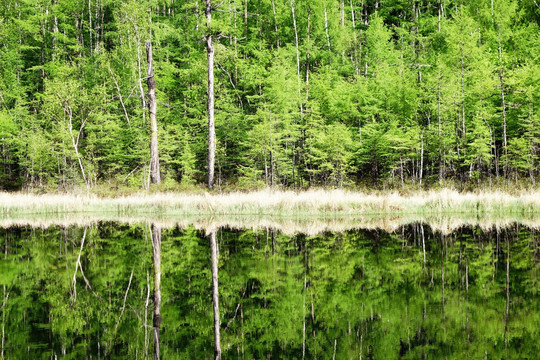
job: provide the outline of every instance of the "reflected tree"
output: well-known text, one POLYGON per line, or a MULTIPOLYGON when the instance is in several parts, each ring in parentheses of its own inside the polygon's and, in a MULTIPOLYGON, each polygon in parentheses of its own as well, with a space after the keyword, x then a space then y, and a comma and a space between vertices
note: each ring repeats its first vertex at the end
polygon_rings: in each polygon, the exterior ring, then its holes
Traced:
POLYGON ((160 360, 160 328, 162 320, 161 313, 161 228, 152 223, 151 228, 151 234, 153 254, 154 282, 154 300, 153 323, 154 347, 154 360, 160 360))
POLYGON ((212 301, 213 305, 214 325, 214 356, 216 360, 221 360, 220 330, 221 322, 220 323, 219 302, 218 272, 218 260, 219 256, 216 238, 216 230, 213 230, 210 234, 211 263, 212 285, 212 301))

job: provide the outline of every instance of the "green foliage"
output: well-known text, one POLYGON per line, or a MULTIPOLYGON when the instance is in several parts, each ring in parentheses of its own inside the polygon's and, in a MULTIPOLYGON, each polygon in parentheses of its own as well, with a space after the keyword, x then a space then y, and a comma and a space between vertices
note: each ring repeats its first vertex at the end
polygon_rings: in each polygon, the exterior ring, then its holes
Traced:
POLYGON ((383 186, 410 183, 421 185, 456 181, 465 182, 503 176, 535 182, 540 165, 540 121, 538 116, 540 71, 539 9, 534 1, 505 0, 468 2, 340 1, 213 1, 212 23, 208 29, 204 1, 128 0, 52 1, 3 1, 0 5, 0 132, 1 139, 0 189, 65 188, 117 183, 135 188, 145 187, 149 162, 149 135, 145 41, 152 40, 157 94, 161 172, 169 187, 204 183, 207 169, 207 66, 205 34, 213 33, 215 53, 215 110, 217 141, 216 175, 219 186, 259 187, 352 186, 360 182, 383 186), (70 132, 68 111, 72 113, 70 132))

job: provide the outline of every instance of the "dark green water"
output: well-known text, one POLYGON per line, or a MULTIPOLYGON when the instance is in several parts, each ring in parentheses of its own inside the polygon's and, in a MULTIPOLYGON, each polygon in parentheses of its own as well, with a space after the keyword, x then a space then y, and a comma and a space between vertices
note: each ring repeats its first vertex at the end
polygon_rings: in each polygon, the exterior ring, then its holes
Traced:
MULTIPOLYGON (((221 347, 224 359, 304 358, 309 359, 342 359, 441 358, 538 359, 540 352, 539 264, 540 234, 518 225, 502 230, 483 231, 478 228, 463 228, 448 235, 433 233, 428 226, 409 225, 392 234, 371 230, 328 233, 313 237, 300 235, 289 237, 273 231, 246 231, 218 230, 216 236, 219 252, 219 292, 221 347)), ((2 357, 6 359, 95 359, 115 358, 136 359, 153 358, 157 350, 161 359, 211 359, 214 355, 214 328, 210 236, 191 228, 154 230, 147 224, 132 226, 109 223, 100 223, 90 227, 34 229, 30 227, 0 228, 0 278, 2 357), (153 314, 161 295, 160 317, 153 314), (161 283, 155 279, 158 263, 161 271, 161 283)))

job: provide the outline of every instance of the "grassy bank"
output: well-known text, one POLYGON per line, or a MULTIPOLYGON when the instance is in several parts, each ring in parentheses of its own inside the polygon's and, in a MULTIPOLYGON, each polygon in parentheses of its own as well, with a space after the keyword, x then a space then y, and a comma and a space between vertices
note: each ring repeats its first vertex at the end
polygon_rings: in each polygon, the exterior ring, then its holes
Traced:
POLYGON ((500 192, 459 193, 452 190, 443 189, 436 191, 419 191, 402 195, 396 192, 382 193, 366 193, 337 190, 312 190, 300 192, 266 190, 246 193, 236 192, 224 194, 197 194, 177 193, 139 194, 115 197, 99 197, 95 195, 55 195, 51 194, 39 195, 20 193, 0 193, 0 213, 4 218, 24 214, 92 213, 126 215, 190 216, 197 215, 251 215, 296 216, 300 214, 304 217, 336 215, 388 215, 407 214, 430 215, 450 213, 463 213, 479 215, 492 214, 540 214, 540 192, 534 191, 511 194, 500 192))

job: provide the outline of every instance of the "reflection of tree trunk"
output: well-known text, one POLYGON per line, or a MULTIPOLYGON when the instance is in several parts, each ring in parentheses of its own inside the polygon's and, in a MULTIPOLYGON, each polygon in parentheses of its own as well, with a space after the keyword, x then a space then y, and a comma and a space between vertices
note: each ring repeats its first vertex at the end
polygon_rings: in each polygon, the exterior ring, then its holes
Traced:
POLYGON ((307 276, 305 273, 304 280, 303 296, 302 315, 303 320, 302 341, 302 359, 305 359, 306 337, 306 327, 305 300, 305 296, 307 285, 307 276))
POLYGON ((85 226, 83 236, 81 242, 80 250, 76 261, 76 266, 73 277, 72 281, 73 287, 73 303, 75 303, 77 298, 77 291, 76 286, 77 278, 76 276, 79 268, 81 268, 81 272, 82 272, 81 263, 81 259, 82 251, 84 247, 85 240, 87 232, 87 228, 85 226))
POLYGON ((276 254, 275 253, 275 231, 273 228, 271 231, 272 247, 272 255, 276 254))
POLYGON ((214 323, 215 347, 215 360, 221 360, 220 334, 220 326, 219 303, 218 274, 218 254, 216 236, 216 231, 212 231, 210 235, 211 261, 212 285, 212 295, 213 303, 214 323))
POLYGON ((313 292, 310 293, 311 301, 311 313, 312 327, 312 331, 314 347, 314 359, 317 359, 316 346, 316 339, 315 320, 314 305, 313 292))
POLYGON ((444 321, 445 304, 444 285, 444 237, 445 236, 441 237, 441 281, 442 289, 441 287, 442 303, 442 311, 443 319, 444 321))
POLYGON ((506 296, 505 317, 505 351, 507 351, 508 341, 508 326, 509 306, 509 297, 510 293, 509 288, 509 261, 510 253, 509 240, 507 236, 506 240, 507 244, 506 271, 506 296))
POLYGON ((423 224, 421 222, 420 226, 422 239, 423 256, 424 270, 425 268, 426 259, 425 246, 425 236, 423 224))
POLYGON ((153 321, 154 343, 154 359, 159 360, 160 356, 160 351, 159 334, 161 322, 161 229, 152 223, 151 229, 151 233, 153 252, 154 278, 154 310, 153 321))
POLYGON ((145 359, 149 358, 148 357, 148 310, 150 295, 150 283, 149 274, 147 271, 147 294, 145 303, 144 322, 144 333, 145 337, 144 344, 144 349, 145 359))
POLYGON ((468 258, 465 259, 466 265, 466 291, 466 323, 467 337, 467 341, 470 342, 470 338, 469 319, 469 313, 468 294, 469 283, 468 268, 468 258))
POLYGON ((245 337, 244 332, 244 320, 243 309, 243 305, 241 302, 240 306, 241 324, 241 331, 242 343, 241 348, 242 360, 244 360, 245 351, 244 350, 245 337))
POLYGON ((1 346, 0 359, 4 359, 5 338, 5 332, 6 312, 7 303, 9 296, 9 291, 7 291, 6 285, 3 285, 3 293, 2 314, 2 333, 1 346))
POLYGON ((114 332, 115 334, 119 325, 124 312, 125 312, 126 303, 128 294, 129 292, 133 277, 134 269, 132 269, 128 284, 127 289, 126 289, 123 301, 123 304, 120 310, 120 314, 118 319, 116 323, 114 332))

